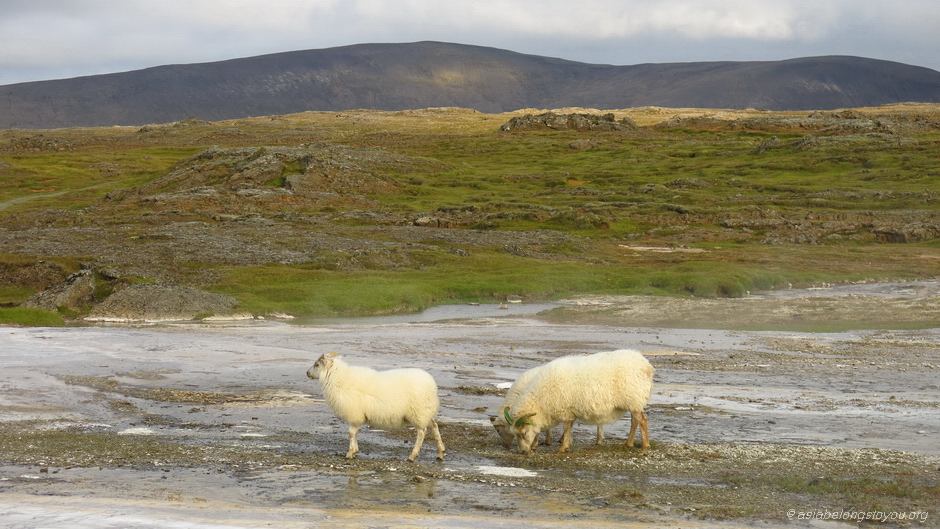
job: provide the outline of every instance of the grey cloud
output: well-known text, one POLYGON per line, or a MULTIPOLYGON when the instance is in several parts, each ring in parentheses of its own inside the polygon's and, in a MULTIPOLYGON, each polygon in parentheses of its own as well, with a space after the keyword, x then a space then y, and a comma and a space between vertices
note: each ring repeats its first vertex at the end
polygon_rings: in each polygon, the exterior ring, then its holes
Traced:
POLYGON ((903 3, 873 0, 661 0, 654 2, 635 0, 469 0, 465 1, 299 0, 195 0, 159 3, 140 0, 108 1, 0 0, 0 84, 139 68, 169 63, 200 62, 298 49, 317 48, 365 42, 395 42, 439 40, 485 45, 582 61, 620 64, 704 60, 767 60, 809 55, 848 54, 882 58, 939 68, 940 1, 908 0, 903 3))

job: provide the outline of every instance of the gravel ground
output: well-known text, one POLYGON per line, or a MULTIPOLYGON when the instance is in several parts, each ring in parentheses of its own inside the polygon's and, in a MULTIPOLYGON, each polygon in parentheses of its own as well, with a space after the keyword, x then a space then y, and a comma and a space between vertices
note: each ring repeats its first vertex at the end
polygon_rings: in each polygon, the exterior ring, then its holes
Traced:
MULTIPOLYGON (((509 527, 524 523, 539 527, 777 527, 807 511, 928 513, 925 521, 892 520, 888 525, 937 526, 936 500, 940 492, 939 329, 875 330, 817 333, 640 327, 544 319, 522 305, 503 310, 485 306, 447 307, 425 316, 330 321, 312 327, 269 322, 0 330, 0 528, 67 524, 79 527, 201 527, 302 526, 509 527), (607 444, 595 448, 591 424, 576 427, 574 452, 562 456, 545 446, 529 457, 503 450, 487 418, 501 403, 499 384, 513 380, 523 370, 561 355, 628 347, 645 351, 657 370, 649 416, 653 447, 647 451, 622 446, 629 425, 626 419, 607 427, 607 444), (440 385, 442 434, 448 446, 447 462, 434 463, 432 443, 426 445, 417 465, 405 462, 413 432, 361 431, 359 460, 345 461, 346 430, 323 403, 319 387, 303 375, 317 354, 338 350, 349 362, 383 368, 415 366, 430 370, 440 385)), ((829 299, 888 299, 871 286, 829 299)), ((759 304, 783 303, 786 296, 763 296, 759 304)), ((883 287, 893 295, 918 285, 883 287)), ((789 297, 809 298, 817 291, 802 291, 789 297)), ((818 521, 809 526, 842 527, 818 521)))

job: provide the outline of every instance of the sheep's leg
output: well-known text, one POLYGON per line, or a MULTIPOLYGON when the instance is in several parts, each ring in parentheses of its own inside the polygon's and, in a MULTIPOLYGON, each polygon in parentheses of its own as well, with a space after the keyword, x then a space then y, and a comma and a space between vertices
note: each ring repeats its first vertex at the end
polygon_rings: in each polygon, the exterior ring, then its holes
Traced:
POLYGON ((559 453, 564 453, 570 451, 572 443, 572 429, 574 421, 573 420, 569 421, 564 421, 564 428, 561 441, 561 445, 559 449, 559 453))
POLYGON ((423 444, 426 433, 426 428, 416 427, 416 437, 415 444, 408 458, 408 461, 414 462, 418 456, 418 455, 423 444))
POLYGON ((357 440, 357 433, 361 426, 349 425, 348 427, 349 441, 349 445, 348 450, 346 456, 347 459, 353 459, 359 451, 357 440))
POLYGON ((650 445, 649 441, 648 418, 647 414, 641 411, 640 413, 641 419, 641 423, 640 423, 642 435, 642 449, 648 449, 650 445))
POLYGON ((631 411, 631 425, 630 429, 625 445, 630 448, 633 448, 635 444, 635 436, 637 428, 642 421, 641 416, 642 412, 638 413, 631 411))
POLYGON ((603 445, 605 437, 604 434, 604 427, 601 423, 596 426, 596 438, 595 445, 598 446, 603 445))
POLYGON ((552 442, 551 426, 545 430, 545 435, 544 444, 547 446, 551 446, 552 442))
POLYGON ((432 434, 436 443, 438 452, 437 460, 443 461, 446 453, 446 449, 441 437, 438 426, 437 421, 431 420, 432 434))

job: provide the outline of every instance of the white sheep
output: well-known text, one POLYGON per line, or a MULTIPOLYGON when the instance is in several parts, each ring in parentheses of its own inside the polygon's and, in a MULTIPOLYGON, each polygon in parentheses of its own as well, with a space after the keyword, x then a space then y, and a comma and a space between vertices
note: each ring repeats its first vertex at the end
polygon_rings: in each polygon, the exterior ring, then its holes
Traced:
POLYGON ((424 370, 413 368, 378 371, 365 367, 348 365, 334 353, 328 353, 321 356, 307 372, 308 378, 320 380, 326 401, 337 416, 348 424, 349 446, 346 456, 350 460, 358 454, 357 432, 365 424, 384 429, 401 429, 411 424, 416 430, 415 444, 408 458, 412 463, 416 459, 422 446, 428 426, 432 426, 432 433, 437 444, 438 460, 444 460, 445 448, 435 418, 439 409, 437 386, 432 376, 424 370))
POLYGON ((568 356, 556 359, 540 367, 517 396, 511 409, 504 409, 504 414, 523 452, 530 453, 540 432, 561 421, 564 425, 560 452, 567 452, 571 446, 571 429, 575 420, 601 425, 617 420, 626 412, 631 412, 631 427, 626 444, 632 447, 637 428, 641 431, 643 449, 649 448, 648 419, 643 411, 650 397, 654 368, 641 353, 631 350, 618 350, 582 356, 568 356))
MULTIPOLYGON (((505 411, 512 408, 520 397, 526 390, 530 382, 535 378, 538 371, 546 366, 542 365, 528 370, 521 374, 513 383, 507 392, 498 415, 490 416, 491 423, 495 428, 503 446, 509 450, 515 440, 515 436, 505 415, 505 411)), ((559 423, 555 422, 545 428, 544 444, 548 446, 552 445, 552 437, 551 430, 559 423)), ((598 424, 595 444, 599 445, 604 441, 603 424, 598 424)))

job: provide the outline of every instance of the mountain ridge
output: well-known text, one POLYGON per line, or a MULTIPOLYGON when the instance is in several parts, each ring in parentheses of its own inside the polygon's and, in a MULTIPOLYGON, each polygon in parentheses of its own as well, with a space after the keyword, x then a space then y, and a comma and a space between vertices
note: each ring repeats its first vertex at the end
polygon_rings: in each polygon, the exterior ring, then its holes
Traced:
POLYGON ((923 67, 864 57, 829 55, 772 61, 722 61, 636 64, 624 66, 584 63, 481 46, 426 41, 400 44, 360 44, 331 48, 282 52, 213 62, 164 65, 129 71, 0 86, 0 128, 49 128, 75 126, 128 125, 173 121, 191 117, 214 120, 305 111, 368 108, 387 110, 441 106, 461 106, 488 112, 500 112, 529 107, 547 108, 568 107, 622 108, 651 105, 673 107, 733 108, 765 108, 775 110, 829 109, 903 102, 940 102, 940 72, 923 67))

